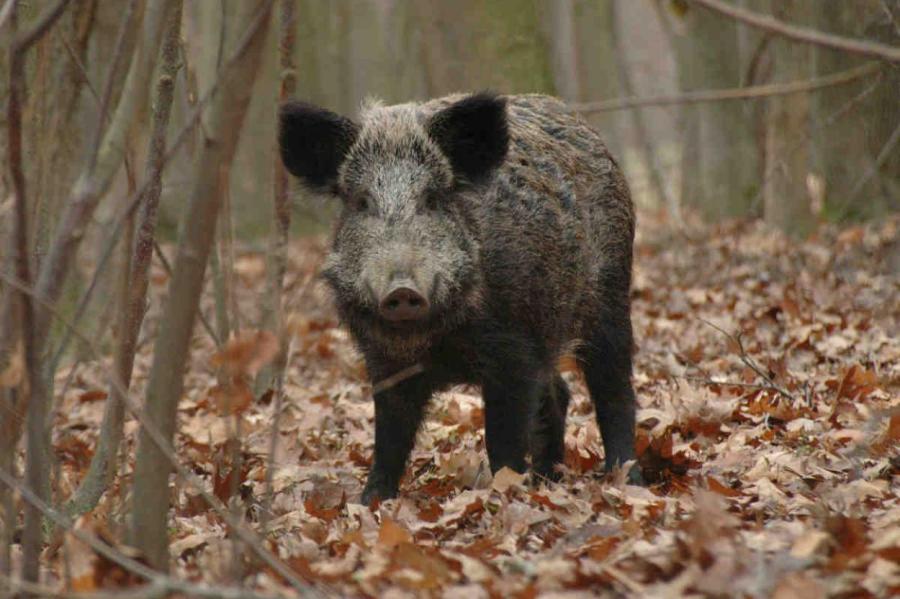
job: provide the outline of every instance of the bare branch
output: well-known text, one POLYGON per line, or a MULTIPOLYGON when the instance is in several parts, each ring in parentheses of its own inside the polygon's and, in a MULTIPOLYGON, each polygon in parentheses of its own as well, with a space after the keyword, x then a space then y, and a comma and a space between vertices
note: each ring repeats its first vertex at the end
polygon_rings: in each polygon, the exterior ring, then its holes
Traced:
POLYGON ((405 368, 386 378, 374 383, 372 387, 372 393, 375 394, 381 393, 412 377, 425 371, 425 366, 420 362, 405 368))
POLYGON ((774 33, 793 40, 843 51, 882 59, 894 63, 900 62, 900 48, 874 42, 844 37, 835 35, 804 27, 789 24, 775 18, 744 9, 724 2, 720 0, 687 0, 709 10, 736 20, 753 27, 774 33))
POLYGON ((645 97, 628 97, 571 105, 572 110, 585 114, 618 110, 639 107, 660 107, 664 106, 751 99, 793 94, 800 92, 808 92, 850 83, 878 72, 883 66, 877 62, 871 62, 845 71, 821 77, 805 80, 745 87, 694 91, 678 94, 668 94, 645 97))
POLYGON ((41 39, 46 34, 63 12, 71 0, 57 0, 56 4, 39 16, 36 22, 29 31, 23 33, 18 35, 13 43, 14 52, 24 53, 35 43, 41 39))
POLYGON ((739 351, 739 357, 742 363, 753 371, 766 382, 765 387, 793 401, 796 401, 794 396, 785 388, 774 381, 771 376, 748 355, 742 343, 742 332, 735 336, 713 323, 702 318, 698 319, 724 335, 736 345, 739 351))

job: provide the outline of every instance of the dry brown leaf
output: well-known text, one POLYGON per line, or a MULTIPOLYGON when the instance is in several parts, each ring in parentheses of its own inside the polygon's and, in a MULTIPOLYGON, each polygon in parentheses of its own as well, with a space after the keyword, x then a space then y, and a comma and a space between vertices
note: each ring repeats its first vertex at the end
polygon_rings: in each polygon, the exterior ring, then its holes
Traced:
POLYGON ((253 378, 260 370, 277 356, 280 349, 278 339, 273 333, 266 331, 243 331, 228 341, 221 350, 214 355, 211 360, 213 366, 221 368, 227 372, 231 377, 245 375, 253 378))
POLYGON ((377 542, 379 546, 389 549, 401 544, 407 544, 412 542, 412 537, 409 531, 389 517, 383 517, 381 526, 379 530, 377 542))
POLYGON ((235 377, 221 385, 217 385, 209 390, 209 397, 215 407, 216 413, 220 416, 229 416, 242 413, 249 408, 253 400, 253 393, 245 379, 241 377, 235 377))
POLYGON ((309 514, 316 517, 324 520, 330 522, 337 518, 346 503, 346 494, 344 488, 339 484, 326 479, 320 479, 315 481, 315 485, 306 498, 304 502, 304 506, 309 514))
POLYGON ((772 599, 819 599, 827 595, 826 591, 818 581, 803 573, 799 572, 796 572, 785 575, 779 582, 772 594, 772 599))
POLYGON ((507 467, 503 467, 494 475, 492 483, 492 489, 501 493, 505 493, 512 488, 521 488, 527 474, 518 473, 507 467))

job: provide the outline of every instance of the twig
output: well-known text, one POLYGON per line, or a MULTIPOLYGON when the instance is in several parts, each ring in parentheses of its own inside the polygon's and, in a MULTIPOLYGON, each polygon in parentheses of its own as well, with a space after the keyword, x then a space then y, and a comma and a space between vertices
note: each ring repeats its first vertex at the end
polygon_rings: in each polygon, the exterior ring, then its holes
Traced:
POLYGON ((397 372, 381 380, 374 383, 372 387, 372 391, 373 395, 381 393, 412 377, 425 371, 426 369, 422 363, 418 362, 397 372))
POLYGON ((702 383, 709 386, 723 386, 737 387, 757 390, 770 389, 769 385, 758 384, 754 383, 734 382, 725 380, 725 381, 716 380, 710 377, 686 376, 677 377, 685 380, 702 383))
MULTIPOLYGON (((274 482, 275 460, 280 432, 280 423, 284 400, 284 388, 283 377, 277 377, 273 389, 273 412, 271 425, 265 479, 265 488, 260 518, 260 534, 265 538, 271 514, 271 506, 274 499, 274 482)), ((285 365, 290 363, 292 343, 288 342, 284 359, 285 365)))
POLYGON ((826 47, 851 53, 869 56, 893 62, 900 62, 900 48, 866 40, 861 40, 835 35, 804 27, 789 24, 775 18, 727 4, 721 0, 687 0, 710 10, 756 28, 765 30, 796 41, 826 47))
MULTIPOLYGON (((196 165, 201 175, 194 184, 179 247, 179 254, 170 286, 171 290, 155 346, 153 361, 146 389, 146 413, 141 412, 141 426, 135 463, 132 514, 132 538, 138 539, 148 559, 158 567, 166 567, 166 521, 169 505, 167 484, 172 465, 176 465, 177 475, 196 483, 196 475, 180 464, 172 448, 172 440, 175 430, 177 405, 184 387, 183 367, 189 357, 188 348, 199 301, 217 209, 216 186, 219 166, 232 159, 250 90, 248 86, 236 89, 235 76, 255 73, 272 2, 265 0, 246 5, 253 6, 243 15, 252 21, 235 45, 235 52, 245 56, 238 64, 239 70, 228 75, 230 97, 212 104, 208 118, 221 129, 210 127, 211 132, 224 133, 221 138, 207 141, 196 165)), ((240 520, 235 518, 216 496, 201 486, 197 489, 234 532, 267 564, 301 593, 309 589, 294 572, 263 546, 259 537, 240 520)))
POLYGON ((871 62, 847 70, 821 77, 806 80, 733 88, 694 91, 677 94, 668 94, 644 97, 629 97, 570 105, 572 110, 584 114, 619 110, 640 107, 659 107, 688 104, 761 98, 813 91, 850 83, 879 71, 883 66, 877 62, 871 62))
POLYGON ((736 336, 726 331, 714 323, 698 317, 699 320, 723 334, 737 346, 739 351, 739 357, 742 362, 746 366, 752 370, 768 384, 764 385, 769 389, 778 393, 792 401, 796 401, 795 397, 785 388, 774 381, 747 353, 742 342, 742 332, 736 336))
MULTIPOLYGON (((202 496, 209 505, 241 539, 245 541, 263 562, 284 578, 301 594, 313 594, 315 590, 300 580, 287 565, 265 547, 255 531, 246 527, 242 521, 234 519, 226 506, 210 491, 193 471, 183 466, 179 460, 171 444, 166 441, 158 427, 145 417, 141 403, 130 397, 128 391, 120 386, 119 391, 129 411, 171 464, 177 474, 202 496)), ((76 338, 83 343, 97 361, 101 361, 102 355, 97 346, 48 301, 38 295, 35 290, 14 277, 0 271, 0 278, 7 284, 28 295, 59 322, 64 327, 73 331, 76 338)), ((110 380, 118 384, 117 378, 110 376, 110 380)))

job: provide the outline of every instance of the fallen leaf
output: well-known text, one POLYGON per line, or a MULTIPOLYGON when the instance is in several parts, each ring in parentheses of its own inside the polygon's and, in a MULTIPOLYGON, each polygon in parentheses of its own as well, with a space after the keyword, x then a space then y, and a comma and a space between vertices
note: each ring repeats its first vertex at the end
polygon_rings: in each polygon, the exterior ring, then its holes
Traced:
POLYGON ((412 537, 408 530, 390 518, 385 516, 382 521, 381 526, 379 530, 377 542, 379 546, 390 549, 398 545, 412 542, 412 537))
POLYGON ((211 362, 214 366, 224 369, 229 375, 234 376, 246 375, 252 378, 266 365, 274 359, 280 350, 280 346, 277 337, 269 331, 244 331, 229 339, 221 350, 212 357, 211 362))

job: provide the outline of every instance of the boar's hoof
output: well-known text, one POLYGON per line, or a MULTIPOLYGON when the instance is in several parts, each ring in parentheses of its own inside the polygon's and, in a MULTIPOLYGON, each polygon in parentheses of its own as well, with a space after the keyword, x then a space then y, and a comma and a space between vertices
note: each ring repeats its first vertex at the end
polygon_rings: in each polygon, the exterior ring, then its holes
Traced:
POLYGON ((563 475, 562 472, 555 468, 555 463, 548 466, 540 465, 535 465, 533 468, 533 473, 536 478, 536 482, 545 481, 555 483, 560 481, 563 475))
POLYGON ((390 485, 382 481, 374 480, 371 475, 361 495, 360 503, 367 506, 371 506, 373 502, 396 498, 398 490, 395 486, 390 485))

